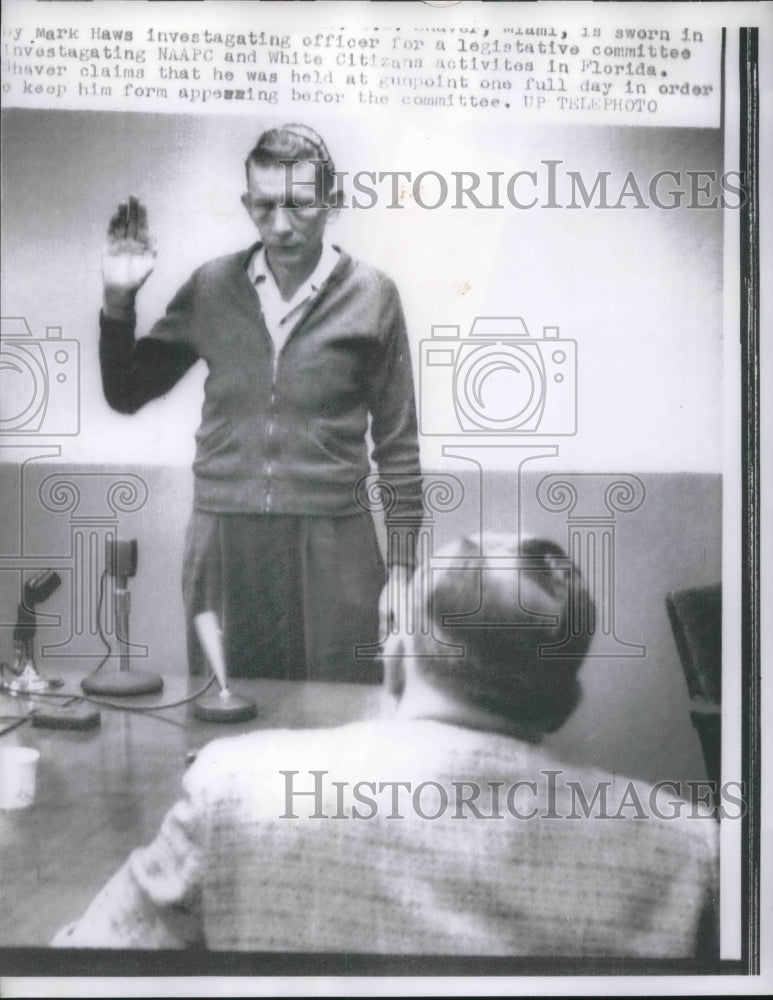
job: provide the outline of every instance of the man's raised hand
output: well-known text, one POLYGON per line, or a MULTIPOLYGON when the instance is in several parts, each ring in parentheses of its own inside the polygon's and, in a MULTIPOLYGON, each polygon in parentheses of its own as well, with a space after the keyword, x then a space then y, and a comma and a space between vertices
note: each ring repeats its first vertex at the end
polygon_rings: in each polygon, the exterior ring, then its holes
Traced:
POLYGON ((116 213, 109 222, 108 238, 103 257, 103 280, 106 300, 133 296, 146 281, 153 269, 156 255, 148 230, 146 208, 134 197, 130 197, 127 203, 120 204, 116 213))

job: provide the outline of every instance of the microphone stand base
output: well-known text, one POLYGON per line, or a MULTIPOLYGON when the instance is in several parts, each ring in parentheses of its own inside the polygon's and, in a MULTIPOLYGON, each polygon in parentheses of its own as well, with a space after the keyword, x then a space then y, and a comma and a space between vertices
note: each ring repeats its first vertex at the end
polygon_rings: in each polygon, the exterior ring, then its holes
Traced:
POLYGON ((236 722, 247 721, 257 716, 257 704, 251 699, 229 692, 225 694, 204 695, 193 704, 193 713, 195 717, 203 721, 218 722, 236 722))
POLYGON ((87 694, 103 696, 133 696, 158 693, 163 690, 163 681, 160 676, 152 673, 130 669, 109 673, 95 673, 83 679, 81 683, 82 690, 87 694))

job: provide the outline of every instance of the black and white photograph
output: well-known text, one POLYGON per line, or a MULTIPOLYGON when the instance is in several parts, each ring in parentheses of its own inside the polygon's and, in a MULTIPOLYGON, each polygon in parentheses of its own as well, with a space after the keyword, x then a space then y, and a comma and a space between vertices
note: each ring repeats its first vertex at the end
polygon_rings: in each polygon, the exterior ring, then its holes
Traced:
POLYGON ((0 950, 3 996, 586 994, 765 992, 765 917, 761 656, 760 221, 765 245, 765 108, 769 127, 770 4, 305 2, 3 3, 2 30, 2 287, 0 373, 0 950))

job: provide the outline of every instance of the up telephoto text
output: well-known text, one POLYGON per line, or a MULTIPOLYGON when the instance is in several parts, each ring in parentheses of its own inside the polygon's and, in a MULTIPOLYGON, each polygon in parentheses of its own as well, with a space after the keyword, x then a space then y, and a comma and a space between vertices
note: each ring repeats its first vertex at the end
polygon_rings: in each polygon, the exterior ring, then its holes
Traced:
POLYGON ((280 819, 298 819, 301 807, 304 817, 312 819, 369 820, 378 816, 398 820, 413 816, 429 821, 445 817, 461 820, 503 820, 508 817, 524 821, 539 819, 668 820, 714 818, 712 803, 717 802, 716 819, 741 819, 746 813, 743 782, 728 782, 662 780, 648 788, 639 781, 599 781, 589 788, 580 782, 565 778, 561 770, 543 770, 532 780, 523 779, 510 783, 500 780, 485 781, 456 780, 443 784, 437 781, 335 781, 327 770, 279 770, 284 784, 284 810, 280 819))

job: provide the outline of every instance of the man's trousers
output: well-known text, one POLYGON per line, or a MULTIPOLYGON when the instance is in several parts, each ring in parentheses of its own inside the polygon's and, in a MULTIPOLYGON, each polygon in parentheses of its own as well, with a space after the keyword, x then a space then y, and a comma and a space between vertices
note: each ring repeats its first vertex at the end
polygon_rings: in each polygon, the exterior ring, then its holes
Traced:
POLYGON ((194 509, 186 534, 183 577, 189 669, 193 675, 207 672, 206 662, 193 626, 193 616, 204 610, 215 610, 222 625, 228 676, 363 682, 379 683, 382 673, 375 647, 379 640, 378 602, 386 575, 371 515, 366 513, 343 517, 313 517, 282 515, 215 514, 194 509))

